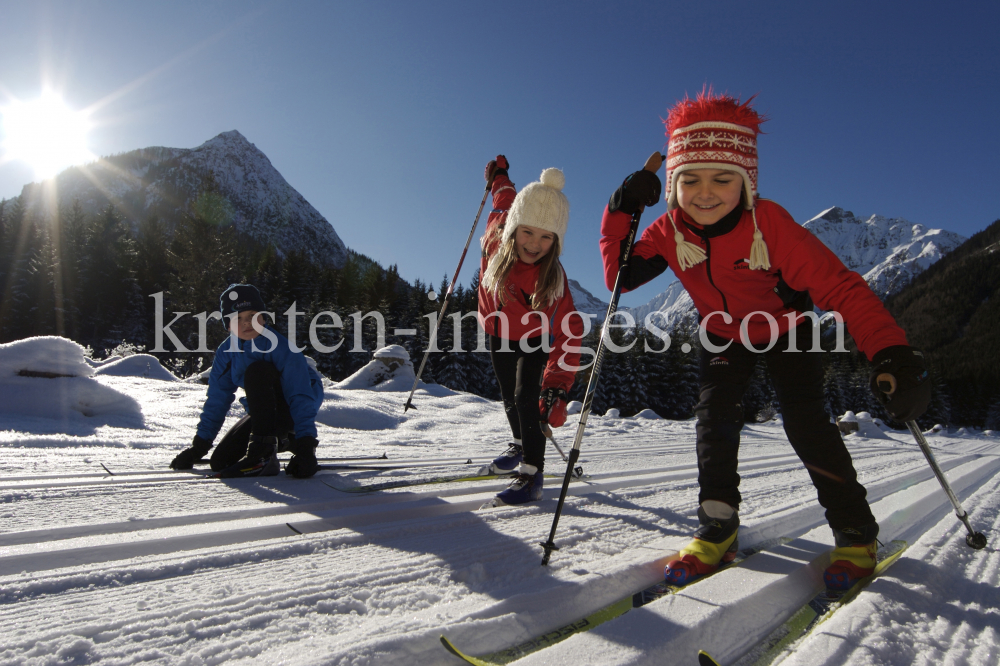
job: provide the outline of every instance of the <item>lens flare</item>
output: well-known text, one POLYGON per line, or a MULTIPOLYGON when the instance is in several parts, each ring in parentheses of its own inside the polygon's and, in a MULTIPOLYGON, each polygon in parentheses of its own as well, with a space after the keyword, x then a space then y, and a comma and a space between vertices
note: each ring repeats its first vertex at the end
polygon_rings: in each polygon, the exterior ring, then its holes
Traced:
POLYGON ((38 99, 27 101, 15 101, 0 110, 0 125, 3 131, 3 160, 21 160, 33 168, 36 179, 44 180, 55 175, 67 167, 93 160, 95 156, 87 149, 87 136, 90 129, 90 123, 87 114, 70 109, 56 92, 45 90, 38 99))

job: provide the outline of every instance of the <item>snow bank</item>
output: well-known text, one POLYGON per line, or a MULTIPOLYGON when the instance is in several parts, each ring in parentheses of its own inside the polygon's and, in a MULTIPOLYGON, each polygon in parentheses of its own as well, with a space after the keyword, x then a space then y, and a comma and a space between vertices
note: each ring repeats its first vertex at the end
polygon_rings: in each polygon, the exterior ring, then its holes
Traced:
POLYGON ((838 418, 838 426, 844 436, 853 435, 859 437, 875 439, 890 439, 881 428, 884 424, 880 419, 873 419, 869 412, 860 412, 856 414, 849 409, 845 414, 838 418))
POLYGON ((395 409, 380 402, 373 402, 363 394, 357 397, 350 394, 342 395, 328 390, 324 395, 323 403, 316 417, 316 422, 332 427, 359 430, 378 430, 395 429, 404 420, 402 398, 395 409))
POLYGON ((415 377, 415 371, 407 351, 399 345, 390 345, 375 352, 372 361, 347 378, 334 385, 336 389, 365 389, 381 391, 408 391, 412 388, 415 377))
POLYGON ((0 377, 22 374, 46 374, 76 377, 91 377, 95 370, 86 362, 83 347, 72 341, 65 338, 52 336, 40 336, 0 345, 0 377))
POLYGON ((46 336, 25 339, 0 346, 0 410, 5 427, 31 429, 17 417, 62 421, 61 430, 70 434, 80 434, 80 425, 92 426, 112 422, 119 427, 140 428, 144 425, 141 408, 134 399, 102 384, 90 377, 96 372, 85 360, 83 347, 65 338, 46 336))
POLYGON ((137 354, 124 358, 120 358, 98 367, 94 371, 95 375, 129 376, 168 381, 178 381, 180 380, 163 367, 155 357, 147 354, 137 354))

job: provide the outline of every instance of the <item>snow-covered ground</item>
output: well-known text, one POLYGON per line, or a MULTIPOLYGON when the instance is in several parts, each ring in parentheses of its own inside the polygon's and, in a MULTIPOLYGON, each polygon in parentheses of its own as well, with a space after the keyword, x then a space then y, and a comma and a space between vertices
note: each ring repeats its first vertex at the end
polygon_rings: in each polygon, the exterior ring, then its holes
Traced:
MULTIPOLYGON (((0 664, 219 664, 460 664, 438 642, 442 632, 471 654, 488 654, 565 626, 654 582, 696 525, 694 421, 591 416, 580 459, 588 477, 572 484, 549 567, 542 567, 539 543, 548 537, 559 480, 549 478, 545 501, 528 507, 476 510, 504 485, 502 481, 450 482, 362 493, 348 491, 361 485, 474 472, 509 442, 500 404, 438 387, 417 390, 414 410, 402 414, 406 391, 328 386, 319 429, 322 457, 387 457, 328 463, 366 465, 380 469, 329 469, 308 480, 280 477, 219 481, 166 469, 193 436, 206 386, 161 378, 141 360, 117 364, 116 371, 68 377, 12 376, 0 350, 0 402, 34 406, 22 412, 0 407, 0 664), (96 396, 101 408, 86 415, 86 396, 96 396), (46 415, 45 405, 70 405, 46 415)), ((927 436, 976 527, 991 539, 986 551, 969 550, 949 504, 908 433, 845 437, 883 529, 881 540, 904 538, 912 544, 897 564, 786 656, 785 664, 996 664, 1000 658, 1000 560, 995 539, 1000 518, 1000 436, 944 429, 927 436)), ((822 558, 833 542, 805 470, 795 457, 778 421, 743 428, 741 544, 762 544, 781 536, 797 539, 706 580, 520 660, 527 664, 695 664, 699 647, 730 663, 815 591, 822 558)), ((561 476, 565 467, 551 446, 546 470, 561 476)), ((575 430, 573 420, 555 435, 565 450, 575 430)), ((72 359, 47 370, 57 375, 81 364, 72 359)), ((227 426, 244 413, 236 402, 227 426)))

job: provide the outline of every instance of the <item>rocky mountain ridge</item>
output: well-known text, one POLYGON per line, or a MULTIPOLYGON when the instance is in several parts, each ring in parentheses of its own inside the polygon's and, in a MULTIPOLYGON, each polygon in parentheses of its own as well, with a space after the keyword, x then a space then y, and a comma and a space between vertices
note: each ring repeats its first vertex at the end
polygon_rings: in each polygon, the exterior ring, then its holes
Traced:
POLYGON ((89 164, 67 169, 50 181, 26 185, 20 198, 29 211, 48 216, 68 210, 76 200, 86 213, 96 213, 112 203, 134 226, 142 219, 155 215, 169 225, 178 215, 191 213, 201 194, 211 187, 224 199, 226 215, 238 230, 263 243, 273 243, 280 253, 300 251, 319 264, 342 266, 348 255, 348 250, 331 225, 274 167, 266 155, 236 130, 222 133, 193 149, 150 147, 104 158, 89 164))

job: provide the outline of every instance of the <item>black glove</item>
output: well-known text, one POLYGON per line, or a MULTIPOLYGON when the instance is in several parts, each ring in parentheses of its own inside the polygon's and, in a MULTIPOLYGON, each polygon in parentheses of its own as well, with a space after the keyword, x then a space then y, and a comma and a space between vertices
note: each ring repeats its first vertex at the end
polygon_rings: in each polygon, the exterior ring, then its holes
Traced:
POLYGON ((610 212, 620 211, 633 216, 641 207, 649 207, 655 205, 659 200, 662 189, 661 181, 656 173, 642 169, 631 174, 611 197, 608 206, 610 212))
POLYGON ((189 470, 193 468, 195 462, 201 459, 211 448, 211 443, 195 434, 191 447, 180 452, 173 460, 170 464, 170 468, 178 470, 189 470))
POLYGON ((310 478, 320 469, 315 453, 319 443, 314 436, 296 437, 287 448, 294 455, 285 466, 286 474, 299 478, 310 478))
POLYGON ((506 157, 501 154, 494 160, 490 160, 486 166, 484 173, 485 180, 489 183, 498 175, 501 174, 506 176, 508 173, 509 163, 506 157))
POLYGON ((876 397, 894 419, 905 422, 919 418, 927 409, 931 396, 931 383, 922 352, 912 347, 903 344, 886 348, 876 353, 872 360, 872 369, 870 375, 870 387, 876 397))

